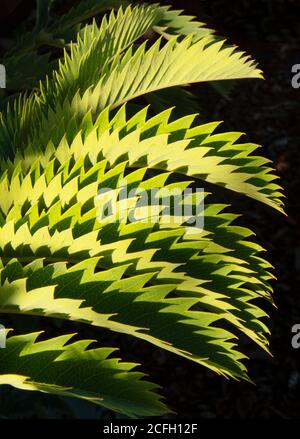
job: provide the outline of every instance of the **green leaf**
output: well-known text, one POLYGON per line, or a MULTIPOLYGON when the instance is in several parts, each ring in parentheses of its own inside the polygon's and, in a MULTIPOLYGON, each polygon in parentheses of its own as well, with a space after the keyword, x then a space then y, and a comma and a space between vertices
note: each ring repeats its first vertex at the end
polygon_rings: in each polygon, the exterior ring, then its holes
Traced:
MULTIPOLYGON (((198 125, 195 114, 187 115, 187 107, 194 107, 194 100, 185 87, 190 83, 261 77, 261 73, 247 56, 221 41, 205 25, 166 7, 143 5, 111 12, 98 26, 95 21, 79 30, 77 40, 66 49, 57 69, 32 92, 12 98, 0 117, 0 312, 5 314, 32 315, 70 320, 107 329, 139 339, 205 366, 223 376, 249 380, 240 341, 245 336, 268 352, 268 331, 263 303, 272 303, 271 265, 261 257, 262 247, 254 241, 250 230, 239 226, 236 215, 230 213, 230 191, 235 191, 283 212, 282 193, 268 160, 256 154, 257 145, 240 142, 241 132, 216 133, 219 122, 198 125), (226 188, 227 205, 215 203, 204 189, 206 182, 226 188), (152 110, 130 101, 143 96, 151 102, 156 116, 148 117, 152 110), (170 208, 168 196, 174 189, 177 193, 170 208), (181 206, 188 206, 191 211, 182 215, 181 206), (155 31, 161 35, 151 46, 155 31), (186 192, 192 188, 200 189, 200 193, 186 192), (168 107, 175 103, 178 108, 172 112, 168 107), (113 202, 115 209, 104 215, 113 202), (130 109, 130 118, 125 105, 128 100, 130 109)), ((37 333, 8 338, 8 348, 0 351, 0 383, 9 383, 19 387, 81 397, 130 416, 158 415, 165 412, 165 407, 154 393, 155 386, 141 379, 142 375, 131 371, 135 367, 109 357, 110 349, 86 350, 89 340, 68 344, 70 335, 36 343, 37 333)), ((58 32, 70 39, 80 21, 115 3, 89 1, 80 5, 61 20, 58 32)), ((27 38, 25 54, 35 53, 37 41, 27 38)), ((54 33, 47 28, 44 40, 53 39, 54 33)))
POLYGON ((1 367, 0 384, 8 384, 20 389, 45 392, 58 395, 81 398, 132 417, 143 416, 156 416, 166 413, 166 408, 154 391, 157 387, 151 383, 142 379, 144 375, 133 370, 137 364, 121 362, 119 358, 111 357, 111 354, 117 349, 109 348, 97 348, 91 349, 90 345, 94 340, 81 340, 69 343, 73 335, 66 335, 41 341, 36 341, 40 333, 33 333, 24 335, 12 336, 8 338, 6 348, 0 350, 0 361, 1 367))
MULTIPOLYGON (((0 151, 9 149, 12 155, 20 144, 26 143, 33 134, 45 134, 47 129, 52 132, 59 122, 61 110, 66 114, 70 112, 69 107, 80 117, 90 110, 95 115, 108 106, 115 108, 136 97, 175 86, 196 82, 261 77, 261 73, 249 58, 232 46, 224 46, 224 41, 219 41, 208 31, 200 38, 194 38, 192 34, 180 41, 175 36, 162 48, 160 39, 148 51, 143 43, 136 51, 134 43, 149 30, 162 21, 168 12, 165 7, 159 8, 152 5, 121 9, 116 14, 112 11, 108 19, 104 18, 99 28, 95 23, 88 25, 79 33, 77 43, 71 45, 71 53, 65 52, 65 56, 53 78, 41 86, 42 100, 37 92, 32 99, 34 112, 30 134, 19 130, 17 139, 13 139, 4 121, 0 122, 0 151), (51 109, 58 115, 53 120, 53 126, 46 128, 44 118, 48 121, 51 109)), ((21 105, 17 112, 8 111, 13 124, 17 124, 24 111, 21 105)), ((48 138, 46 143, 52 139, 48 138)))
POLYGON ((191 16, 183 15, 181 10, 171 10, 169 6, 160 6, 161 10, 163 11, 163 15, 161 21, 154 27, 155 31, 162 35, 166 38, 169 39, 177 35, 183 36, 192 35, 195 40, 202 38, 209 35, 214 35, 214 31, 208 28, 205 23, 196 21, 195 17, 191 16))
MULTIPOLYGON (((237 377, 245 377, 245 367, 240 361, 244 356, 236 350, 235 334, 218 326, 219 320, 224 320, 266 349, 265 326, 261 320, 266 314, 251 301, 261 297, 270 300, 268 264, 256 257, 261 248, 245 238, 252 234, 248 230, 230 225, 236 216, 220 213, 223 207, 207 204, 204 213, 205 227, 195 231, 191 238, 183 221, 179 224, 172 220, 168 223, 150 221, 151 215, 146 204, 143 211, 147 221, 140 220, 130 223, 129 212, 138 208, 137 201, 134 197, 121 215, 120 221, 108 222, 100 220, 97 213, 101 203, 97 197, 99 189, 108 187, 119 193, 125 179, 130 185, 145 189, 173 187, 166 184, 167 177, 178 168, 180 172, 191 176, 201 174, 197 166, 205 166, 207 179, 218 181, 224 173, 228 185, 243 184, 245 176, 236 170, 250 159, 251 167, 263 163, 262 158, 247 156, 252 147, 234 146, 232 133, 219 135, 217 144, 212 134, 216 123, 189 129, 194 117, 187 117, 168 124, 169 113, 163 113, 147 121, 145 110, 127 121, 124 107, 113 120, 105 122, 106 112, 101 115, 94 128, 89 127, 84 139, 78 134, 70 146, 65 138, 57 147, 49 144, 46 154, 32 154, 31 147, 24 152, 24 158, 17 156, 1 180, 0 190, 6 194, 0 205, 3 215, 0 246, 3 264, 0 309, 4 312, 30 313, 70 319, 108 328, 115 331, 130 334, 200 363, 222 374, 237 377), (168 171, 159 177, 143 178, 147 167, 168 171), (235 176, 231 184, 230 173, 226 175, 228 165, 235 176), (218 172, 223 160, 227 163, 223 171, 218 172), (216 156, 216 164, 209 167, 209 161, 216 156), (242 165, 235 156, 243 156, 242 165), (197 147, 193 141, 202 139, 197 147), (181 161, 178 167, 176 154, 181 161)), ((253 184, 249 186, 259 200, 261 189, 268 193, 269 180, 266 176, 257 187, 253 184)), ((180 183, 183 190, 189 183, 180 183)))

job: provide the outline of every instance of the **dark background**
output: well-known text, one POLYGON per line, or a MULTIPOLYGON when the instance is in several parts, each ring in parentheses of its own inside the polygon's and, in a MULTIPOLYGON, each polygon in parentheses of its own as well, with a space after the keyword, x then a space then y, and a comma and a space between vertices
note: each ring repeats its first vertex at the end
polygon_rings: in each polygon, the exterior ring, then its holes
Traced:
MULTIPOLYGON (((227 99, 205 85, 192 87, 199 97, 202 120, 224 120, 223 130, 247 132, 247 139, 263 145, 262 154, 272 159, 285 189, 287 218, 253 201, 231 197, 237 211, 244 214, 243 222, 255 230, 258 240, 268 251, 268 258, 274 266, 278 280, 274 285, 274 297, 278 309, 270 309, 271 348, 273 359, 245 340, 243 348, 252 359, 248 362, 249 373, 255 385, 226 380, 195 364, 142 342, 104 331, 81 327, 82 334, 89 337, 99 333, 99 338, 121 348, 121 352, 126 359, 143 362, 143 368, 156 382, 164 387, 163 393, 179 418, 248 418, 279 418, 300 419, 300 351, 291 347, 292 326, 300 323, 300 251, 299 210, 300 152, 299 105, 300 89, 293 89, 291 83, 292 76, 291 69, 294 64, 300 63, 300 0, 234 0, 184 1, 170 0, 160 2, 182 9, 206 22, 224 36, 251 54, 258 62, 265 75, 266 80, 247 80, 238 82, 227 99)), ((0 390, 0 418, 15 417, 19 418, 112 417, 116 415, 86 403, 35 393, 17 391, 3 386, 0 390)), ((29 0, 2 0, 0 11, 0 47, 4 47, 23 24, 26 17, 30 17, 36 2, 29 0)), ((41 319, 37 322, 55 334, 58 329, 45 320, 41 319)), ((76 2, 66 1, 60 7, 61 12, 76 2)), ((66 323, 63 328, 74 330, 76 324, 66 323)))

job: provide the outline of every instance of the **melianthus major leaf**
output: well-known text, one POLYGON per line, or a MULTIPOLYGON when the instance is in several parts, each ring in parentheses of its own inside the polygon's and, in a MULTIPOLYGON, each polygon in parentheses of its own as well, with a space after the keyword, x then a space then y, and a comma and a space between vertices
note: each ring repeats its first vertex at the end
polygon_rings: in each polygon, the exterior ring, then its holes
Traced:
POLYGON ((41 341, 36 341, 40 333, 33 333, 24 335, 12 336, 8 338, 6 348, 0 350, 0 359, 1 367, 0 384, 9 384, 20 389, 45 392, 63 396, 70 396, 87 400, 131 417, 141 416, 160 415, 166 412, 166 408, 153 391, 157 387, 142 379, 144 374, 132 370, 137 364, 121 362, 118 358, 109 357, 116 350, 112 348, 100 348, 92 349, 88 347, 94 340, 81 340, 69 343, 73 335, 66 335, 41 341))
MULTIPOLYGON (((45 154, 35 152, 30 148, 15 158, 15 163, 6 165, 7 172, 1 180, 1 192, 6 195, 0 204, 3 213, 1 245, 3 268, 2 311, 29 313, 68 318, 131 334, 194 360, 226 375, 241 377, 245 376, 245 370, 240 360, 244 357, 234 349, 233 334, 218 327, 217 322, 223 318, 265 348, 266 342, 264 335, 266 328, 260 319, 266 314, 250 301, 260 297, 270 298, 268 265, 255 255, 260 248, 246 239, 251 233, 245 229, 230 225, 235 216, 221 213, 223 206, 208 205, 204 213, 207 222, 204 230, 188 237, 184 224, 170 229, 162 224, 146 224, 142 222, 113 224, 97 221, 97 203, 95 199, 101 187, 114 187, 118 192, 125 177, 131 184, 147 188, 155 187, 166 188, 166 173, 156 178, 142 179, 146 169, 166 162, 164 150, 172 163, 176 163, 176 153, 181 155, 181 169, 189 169, 189 165, 184 165, 185 149, 192 166, 205 160, 205 154, 210 158, 207 138, 215 126, 207 124, 197 129, 205 146, 196 147, 193 140, 188 139, 193 116, 168 124, 168 114, 164 113, 147 121, 145 110, 127 121, 123 110, 110 122, 105 111, 100 117, 93 129, 89 128, 84 140, 79 133, 70 146, 65 138, 57 147, 50 143, 45 154), (68 260, 75 264, 71 269, 67 267, 68 260), (13 276, 8 278, 13 263, 13 276)), ((223 161, 235 163, 234 153, 243 149, 232 146, 232 135, 224 134, 224 140, 229 141, 223 161), (233 157, 227 152, 232 148, 233 157)), ((267 179, 255 189, 268 191, 270 184, 267 179)), ((178 168, 168 165, 157 168, 174 171, 178 168)), ((212 174, 222 164, 218 159, 218 166, 212 166, 212 174)), ((197 176, 198 172, 185 171, 186 175, 197 176)))
MULTIPOLYGON (((223 42, 211 44, 211 38, 204 38, 194 44, 190 36, 179 43, 173 39, 161 48, 159 39, 149 50, 145 50, 145 45, 140 46, 137 52, 133 54, 131 48, 122 58, 113 63, 112 67, 89 94, 82 97, 90 100, 93 109, 115 108, 130 100, 151 92, 165 88, 183 85, 189 83, 243 78, 260 77, 260 73, 254 68, 253 63, 245 62, 240 53, 233 53, 233 48, 222 48, 223 42)), ((80 99, 77 103, 79 113, 81 109, 80 99)))
MULTIPOLYGON (((252 154, 258 145, 238 143, 241 133, 214 133, 220 123, 195 125, 195 114, 171 121, 169 109, 151 118, 146 107, 129 118, 124 103, 138 96, 194 82, 261 76, 254 63, 233 47, 226 46, 206 27, 164 7, 141 6, 112 12, 99 27, 95 22, 82 30, 70 52, 66 52, 57 72, 41 84, 38 92, 18 98, 1 117, 0 143, 2 152, 0 186, 0 312, 44 316, 72 320, 131 335, 203 365, 225 376, 248 379, 238 341, 241 333, 268 351, 266 316, 257 299, 272 302, 271 267, 260 255, 262 248, 251 240, 252 231, 234 224, 236 216, 227 212, 228 205, 211 204, 209 193, 202 193, 204 225, 191 230, 188 217, 179 218, 165 206, 165 190, 178 189, 183 201, 195 209, 199 204, 198 197, 185 194, 185 189, 202 181, 212 183, 251 197, 282 211, 282 193, 267 159, 252 154), (98 196, 102 188, 109 188, 109 201, 116 200, 118 217, 103 218, 100 213, 105 209, 107 197, 98 196), (146 43, 138 45, 138 39, 153 29, 170 40, 164 45, 160 38, 149 49, 146 43), (140 193, 150 194, 155 187, 158 207, 154 215, 149 199, 141 201, 140 193), (137 189, 137 194, 123 196, 124 187, 137 189)), ((156 413, 165 410, 153 392, 153 385, 135 380, 137 396, 147 404, 137 411, 137 400, 130 394, 131 403, 121 404, 116 395, 105 395, 103 405, 133 415, 156 413)), ((10 382, 20 387, 30 380, 38 387, 33 356, 31 368, 10 382)), ((115 380, 116 362, 105 358, 109 379, 115 380)), ((36 334, 11 339, 12 343, 33 343, 36 334)), ((41 378, 45 391, 56 391, 49 383, 50 377, 45 373, 41 378)), ((54 364, 61 353, 55 352, 51 371, 65 364, 54 364)), ((125 388, 136 377, 130 372, 124 381, 125 388)), ((81 395, 72 380, 70 393, 81 395)), ((98 382, 100 391, 93 395, 99 403, 102 383, 98 382)), ((47 352, 55 342, 51 340, 45 344, 47 352)), ((12 357, 12 372, 18 357, 12 357)), ((66 383, 62 381, 53 384, 64 387, 66 383)))
MULTIPOLYGON (((35 138, 33 144, 38 145, 38 138, 42 139, 41 144, 46 145, 48 141, 49 133, 55 124, 56 130, 52 135, 48 148, 52 149, 58 147, 63 136, 67 132, 67 138, 70 143, 78 136, 80 131, 86 129, 90 136, 89 144, 93 146, 93 141, 107 146, 99 146, 101 150, 101 158, 107 159, 111 167, 126 157, 130 167, 146 166, 155 169, 180 173, 216 184, 246 195, 282 211, 281 189, 274 181, 277 177, 272 173, 272 169, 267 165, 270 160, 250 154, 258 148, 258 145, 247 143, 237 143, 242 134, 238 132, 214 134, 216 129, 220 123, 216 122, 193 127, 194 115, 190 115, 169 123, 170 109, 147 120, 147 108, 141 111, 127 124, 124 105, 120 110, 111 124, 117 128, 110 133, 110 124, 107 119, 108 113, 107 109, 100 113, 94 127, 88 101, 81 101, 85 106, 85 116, 82 121, 77 112, 77 100, 70 105, 59 108, 57 113, 50 111, 48 121, 44 120, 44 133, 35 138)), ((27 150, 32 150, 31 145, 27 150)))
POLYGON ((240 52, 236 52, 234 47, 222 47, 224 42, 215 40, 208 32, 203 37, 195 40, 192 35, 179 42, 177 38, 173 38, 161 49, 159 40, 147 52, 143 44, 134 54, 132 43, 162 19, 164 10, 151 6, 143 7, 127 8, 124 13, 121 8, 116 16, 112 11, 108 21, 104 18, 99 29, 95 23, 85 28, 82 38, 80 37, 70 56, 66 55, 53 84, 43 89, 43 98, 46 103, 50 97, 54 106, 53 94, 60 103, 69 98, 78 90, 82 93, 93 85, 93 92, 89 98, 93 107, 98 105, 101 110, 109 105, 117 106, 125 100, 160 89, 193 82, 210 81, 251 77, 261 77, 261 72, 255 68, 254 63, 247 58, 240 52), (119 55, 129 46, 123 57, 119 55), (105 97, 110 87, 110 98, 105 97), (56 93, 50 86, 54 85, 57 89, 56 93), (94 103, 99 95, 100 103, 94 103), (104 90, 107 83, 107 91, 104 90))
MULTIPOLYGON (((76 38, 77 33, 80 29, 80 25, 90 18, 104 11, 122 6, 127 7, 130 3, 125 0, 87 0, 81 2, 67 13, 60 17, 46 17, 46 12, 47 6, 42 3, 42 13, 44 18, 36 25, 35 32, 29 32, 21 37, 20 41, 13 46, 5 57, 3 61, 9 74, 8 79, 7 88, 11 90, 16 90, 31 89, 35 87, 38 81, 44 79, 45 76, 53 71, 54 66, 49 63, 45 62, 45 55, 38 54, 38 49, 44 46, 63 47, 67 48, 70 42, 76 38), (22 72, 22 78, 20 78, 20 72, 22 72)), ((156 9, 156 13, 157 20, 152 24, 153 30, 168 39, 175 35, 187 35, 193 33, 197 39, 206 35, 213 34, 213 31, 207 28, 205 24, 194 21, 193 17, 182 15, 182 11, 178 11, 170 10, 169 6, 161 6, 157 4, 147 8, 147 13, 151 8, 156 9)), ((123 34, 125 34, 126 29, 123 29, 123 34)), ((128 35, 132 32, 127 31, 128 35)), ((40 16, 38 11, 37 16, 40 16)))
MULTIPOLYGON (((164 47, 160 47, 161 43, 157 41, 150 50, 145 50, 145 44, 135 51, 134 42, 149 30, 167 19, 168 9, 151 6, 128 7, 124 12, 121 8, 116 15, 112 10, 109 19, 104 18, 99 28, 95 23, 88 25, 79 33, 77 43, 73 45, 70 55, 66 51, 64 58, 53 78, 41 86, 41 98, 38 93, 33 94, 34 108, 33 120, 27 122, 31 125, 31 136, 46 134, 45 124, 49 117, 49 111, 53 111, 59 115, 62 106, 66 115, 69 107, 76 105, 76 113, 79 117, 89 109, 95 114, 108 105, 113 108, 137 96, 177 85, 185 85, 190 82, 209 81, 249 77, 260 77, 261 73, 250 60, 232 46, 224 46, 224 42, 218 40, 208 31, 195 39, 193 34, 180 41, 175 35, 164 47), (188 70, 186 62, 190 62, 188 70), (109 92, 110 84, 113 88, 109 92), (209 63, 203 68, 205 62, 209 63)), ((21 127, 13 132, 6 126, 5 119, 9 118, 14 120, 13 124, 16 125, 23 112, 21 106, 18 112, 12 112, 10 107, 6 116, 2 117, 0 139, 0 151, 6 151, 9 145, 11 155, 22 145, 26 145, 28 141, 28 133, 22 131, 21 127)), ((51 132, 60 120, 58 118, 50 129, 51 132)), ((202 27, 196 23, 195 32, 199 28, 201 32, 202 27)), ((190 23, 188 16, 187 20, 183 19, 183 23, 190 23)), ((174 17, 169 17, 170 24, 174 17)), ((26 107, 26 97, 23 103, 26 107)), ((182 32, 185 33, 183 24, 182 32)))

